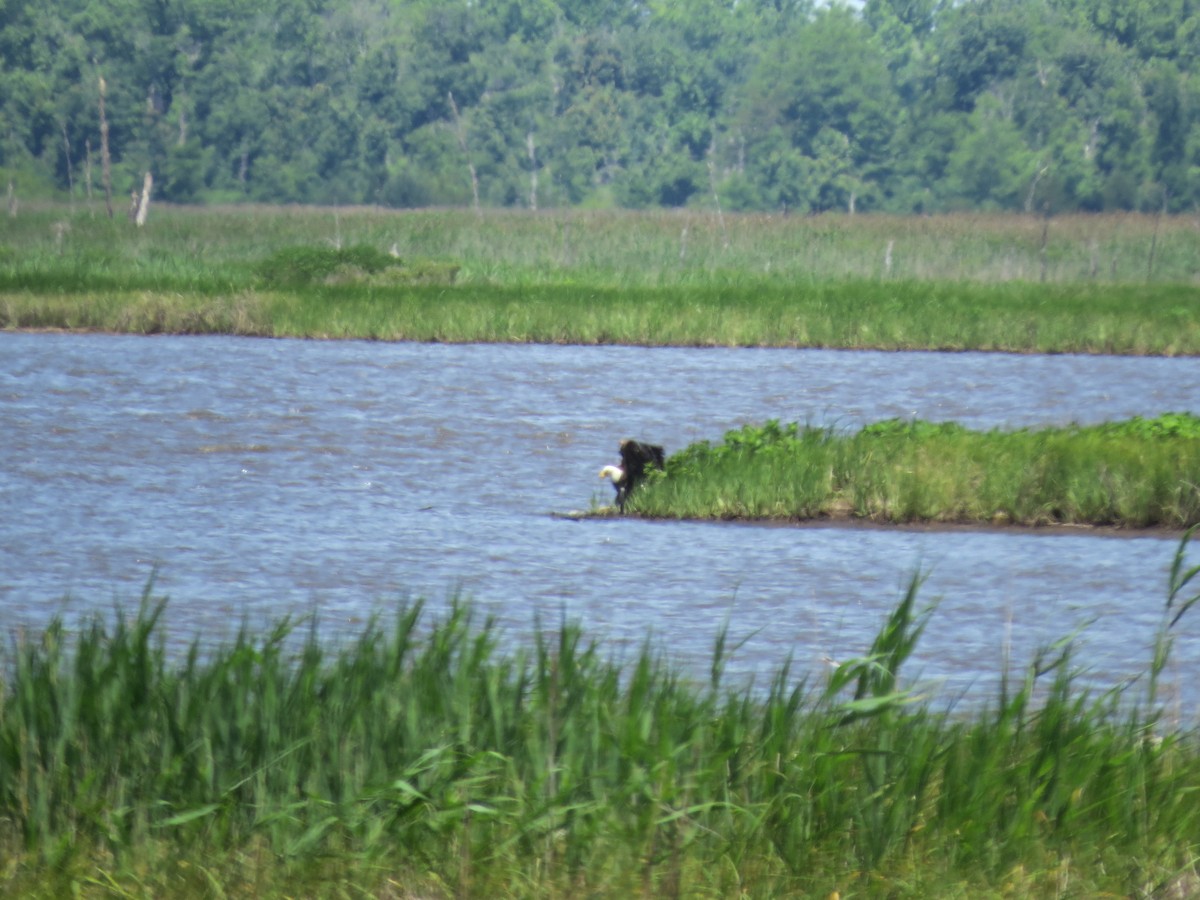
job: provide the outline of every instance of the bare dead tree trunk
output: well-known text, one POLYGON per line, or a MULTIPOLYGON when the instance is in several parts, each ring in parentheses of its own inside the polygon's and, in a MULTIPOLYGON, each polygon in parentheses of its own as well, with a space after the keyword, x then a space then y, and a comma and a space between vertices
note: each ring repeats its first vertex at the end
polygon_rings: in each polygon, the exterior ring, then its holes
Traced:
POLYGON ((16 187, 14 179, 10 178, 8 182, 7 193, 7 202, 8 216, 14 219, 17 215, 19 204, 16 193, 16 187))
POLYGON ((473 207, 477 215, 481 215, 477 174, 467 146, 465 133, 457 105, 454 99, 452 92, 448 92, 449 104, 454 115, 456 135, 460 148, 466 160, 471 182, 473 198, 473 207))
POLYGON ((148 213, 153 185, 153 177, 151 172, 147 171, 144 176, 143 184, 140 196, 138 199, 134 221, 139 228, 144 226, 148 213))
POLYGON ((69 221, 59 221, 54 224, 53 229, 55 237, 55 243, 56 253, 61 256, 64 250, 64 237, 71 229, 69 221))
POLYGON ((1024 205, 1026 214, 1029 214, 1033 212, 1037 188, 1040 181, 1049 170, 1050 166, 1046 165, 1039 168, 1035 173, 1026 196, 1024 205))
POLYGON ((111 169, 111 161, 109 147, 109 128, 105 108, 106 83, 104 77, 99 76, 99 114, 101 145, 102 180, 105 196, 106 210, 109 218, 113 219, 111 169))

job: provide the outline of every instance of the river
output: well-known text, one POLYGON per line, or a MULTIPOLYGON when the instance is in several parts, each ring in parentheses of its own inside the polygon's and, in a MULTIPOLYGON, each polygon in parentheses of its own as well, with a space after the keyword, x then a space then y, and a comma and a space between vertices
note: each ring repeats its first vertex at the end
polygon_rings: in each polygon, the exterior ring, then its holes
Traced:
MULTIPOLYGON (((939 531, 564 519, 552 515, 611 501, 611 489, 596 476, 626 436, 662 444, 670 451, 767 418, 851 428, 892 416, 955 421, 974 427, 1083 423, 1194 409, 1200 359, 777 350, 408 344, 181 337, 3 333, 0 342, 0 630, 10 635, 134 606, 152 575, 155 595, 168 595, 167 628, 172 641, 221 640, 243 623, 255 629, 286 615, 314 615, 328 636, 356 634, 368 617, 420 596, 436 610, 457 593, 497 619, 506 636, 519 641, 536 625, 576 619, 616 657, 646 641, 703 675, 715 634, 724 622, 737 645, 729 674, 765 680, 790 656, 801 673, 861 654, 915 572, 926 573, 920 598, 937 606, 909 674, 943 698, 990 693, 1007 657, 1023 666, 1039 647, 1079 630, 1076 660, 1100 688, 1144 672, 1163 613, 1168 570, 1179 537, 1159 534, 1110 537, 1080 531, 939 531)), ((1180 624, 1169 680, 1187 701, 1200 666, 1199 615, 1180 624)))

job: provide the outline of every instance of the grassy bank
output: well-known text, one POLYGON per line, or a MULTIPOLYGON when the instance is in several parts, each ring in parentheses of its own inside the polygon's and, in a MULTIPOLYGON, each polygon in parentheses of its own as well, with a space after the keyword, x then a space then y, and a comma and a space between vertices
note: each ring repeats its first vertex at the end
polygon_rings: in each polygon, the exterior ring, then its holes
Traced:
POLYGON ((952 349, 1176 355, 1200 353, 1200 305, 1196 285, 1197 234, 1193 220, 1129 216, 1045 220, 1012 216, 931 218, 726 216, 723 221, 700 213, 463 212, 237 208, 209 210, 160 209, 142 231, 82 211, 34 210, 12 220, 0 241, 0 328, 55 328, 407 340, 798 346, 898 349, 952 349), (348 254, 357 248, 375 256, 312 269, 314 254, 348 254))
MULTIPOLYGON (((710 683, 695 685, 650 649, 620 665, 571 626, 541 631, 528 649, 501 652, 498 633, 460 605, 431 623, 413 606, 341 650, 288 638, 289 628, 168 659, 158 626, 162 605, 146 599, 136 619, 23 637, 3 657, 0 722, 0 892, 29 897, 91 896, 676 897, 878 896, 907 897, 1145 896, 1156 890, 1189 892, 1197 886, 1200 753, 1194 734, 1164 720, 1155 693, 1171 649, 1168 618, 1137 694, 1090 695, 1075 683, 1069 646, 1051 648, 1000 684, 987 706, 950 713, 911 694, 900 672, 924 628, 940 625, 918 607, 916 578, 869 648, 818 683, 781 670, 769 686, 723 685, 724 635, 716 638, 710 683)), ((1178 617, 1191 605, 1185 538, 1176 557, 1167 616, 1178 617)))
POLYGON ((698 443, 670 457, 664 473, 633 493, 627 511, 654 517, 788 519, 847 518, 894 523, 943 523, 1187 528, 1200 521, 1200 418, 1187 414, 1169 414, 1149 421, 1141 418, 1095 426, 975 432, 952 423, 892 420, 873 424, 854 434, 773 422, 729 432, 721 444, 698 443))
POLYGON ((228 294, 183 294, 152 291, 0 292, 0 328, 96 330, 148 334, 166 333, 460 342, 515 342, 673 346, 764 346, 904 350, 921 349, 1096 353, 1176 356, 1200 353, 1200 311, 1187 288, 1164 288, 1150 300, 1128 286, 1106 288, 852 283, 840 282, 799 289, 777 287, 736 290, 667 288, 603 289, 580 286, 510 288, 482 286, 364 288, 349 286, 287 292, 259 288, 228 294))

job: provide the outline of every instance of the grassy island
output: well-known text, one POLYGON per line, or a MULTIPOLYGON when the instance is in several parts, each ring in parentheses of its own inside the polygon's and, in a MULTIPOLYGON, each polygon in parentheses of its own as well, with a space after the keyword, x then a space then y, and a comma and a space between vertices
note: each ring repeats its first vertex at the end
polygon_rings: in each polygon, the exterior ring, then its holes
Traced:
POLYGON ((633 493, 626 511, 650 517, 795 520, 843 518, 902 524, 936 523, 1186 528, 1200 521, 1200 419, 1188 412, 1100 425, 976 432, 953 423, 895 420, 874 423, 851 435, 833 429, 772 422, 729 432, 721 444, 699 443, 670 456, 664 470, 633 493))
POLYGON ((1169 355, 1200 354, 1200 243, 1191 217, 1075 216, 1050 219, 1013 215, 932 217, 715 215, 705 211, 394 211, 363 209, 157 207, 144 229, 81 208, 46 207, 24 210, 0 233, 0 329, 29 328, 425 341, 971 350, 1169 355))
POLYGON ((860 658, 843 660, 827 677, 806 681, 782 668, 768 685, 726 685, 727 635, 717 635, 708 679, 693 681, 651 648, 618 665, 571 625, 539 633, 525 649, 507 650, 491 623, 477 624, 462 604, 428 624, 415 604, 338 649, 285 623, 265 635, 168 655, 159 623, 164 604, 147 597, 137 618, 25 636, 0 655, 0 894, 25 897, 381 897, 405 900, 477 897, 905 897, 1190 896, 1198 885, 1200 750, 1193 732, 1164 712, 1172 627, 1198 598, 1186 598, 1198 568, 1184 564, 1187 537, 1176 555, 1163 624, 1143 681, 1095 694, 1080 685, 1067 643, 1047 649, 1000 681, 992 700, 972 710, 922 698, 900 669, 935 616, 917 605, 917 577, 860 658))

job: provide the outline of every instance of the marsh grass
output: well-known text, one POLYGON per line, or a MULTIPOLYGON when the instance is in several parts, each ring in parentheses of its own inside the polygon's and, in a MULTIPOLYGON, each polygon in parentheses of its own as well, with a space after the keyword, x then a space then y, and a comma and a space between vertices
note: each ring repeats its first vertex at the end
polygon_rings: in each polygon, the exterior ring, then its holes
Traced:
MULTIPOLYGON (((1200 751, 1192 734, 1164 727, 1155 692, 1170 653, 1170 624, 1165 620, 1142 697, 1115 690, 1095 697, 1078 686, 1068 643, 1051 647, 1001 682, 991 702, 954 713, 922 696, 901 672, 935 614, 919 606, 917 576, 862 657, 843 661, 825 680, 805 681, 784 665, 767 685, 727 685, 728 635, 717 634, 708 683, 696 683, 648 644, 630 660, 612 661, 573 624, 538 630, 529 644, 514 648, 462 603, 429 621, 420 603, 403 607, 339 649, 285 621, 258 639, 242 631, 229 645, 170 655, 163 649, 162 602, 147 592, 136 616, 19 637, 4 658, 0 716, 0 888, 8 895, 505 896, 779 896, 783 895, 1006 896, 1145 894, 1195 878, 1200 751)), ((1185 612, 1195 567, 1185 563, 1186 537, 1172 569, 1168 615, 1185 612)))
POLYGON ((1042 274, 1041 221, 1014 216, 898 218, 729 216, 729 244, 713 219, 701 213, 494 212, 345 210, 252 207, 193 209, 161 208, 147 228, 135 230, 93 214, 38 208, 10 221, 0 241, 0 327, 89 328, 134 331, 191 322, 193 330, 237 328, 244 334, 456 341, 518 341, 668 345, 752 345, 906 349, 964 349, 1177 355, 1200 352, 1200 308, 1196 301, 1197 229, 1190 217, 1170 220, 1159 227, 1153 272, 1146 266, 1155 220, 1139 216, 1065 218, 1051 222, 1051 262, 1042 274), (248 314, 232 324, 208 311, 237 297, 248 314), (148 318, 137 309, 150 296, 163 312, 148 318), (892 244, 892 268, 884 272, 881 260, 892 244))
POLYGON ((828 428, 770 423, 729 432, 721 444, 698 443, 668 458, 665 472, 649 481, 629 499, 628 511, 652 517, 802 519, 849 517, 890 523, 949 523, 1186 528, 1200 521, 1200 420, 1187 413, 1094 426, 974 432, 952 423, 892 420, 871 425, 852 435, 828 428))
POLYGON ((1044 279, 1041 218, 1009 215, 949 215, 936 217, 727 215, 725 232, 715 217, 702 212, 488 211, 481 217, 467 210, 392 211, 366 208, 255 207, 173 208, 163 204, 145 229, 132 229, 90 211, 70 212, 66 206, 29 207, 5 225, 0 262, 16 263, 25 275, 77 261, 130 274, 184 277, 192 270, 247 270, 281 248, 309 246, 340 250, 357 245, 395 252, 401 259, 431 259, 461 263, 463 281, 512 285, 582 283, 618 288, 708 284, 723 287, 774 282, 787 285, 846 280, 858 280, 1170 284, 1194 284, 1197 277, 1198 222, 1192 217, 1173 217, 1158 223, 1153 215, 1075 216, 1051 219, 1044 279), (887 244, 892 244, 892 269, 884 270, 887 244), (1151 243, 1155 244, 1155 268, 1148 268, 1151 243))
POLYGON ((572 285, 515 287, 472 285, 332 283, 286 291, 262 286, 203 294, 157 290, 0 290, 0 327, 81 329, 141 333, 227 333, 257 336, 468 342, 517 342, 667 346, 754 346, 1102 353, 1173 356, 1200 353, 1200 308, 1192 312, 1186 288, 1165 288, 1150 300, 1135 288, 1057 289, 1047 302, 1046 291, 1012 286, 831 284, 804 290, 765 287, 737 294, 707 287, 615 290, 572 285))

